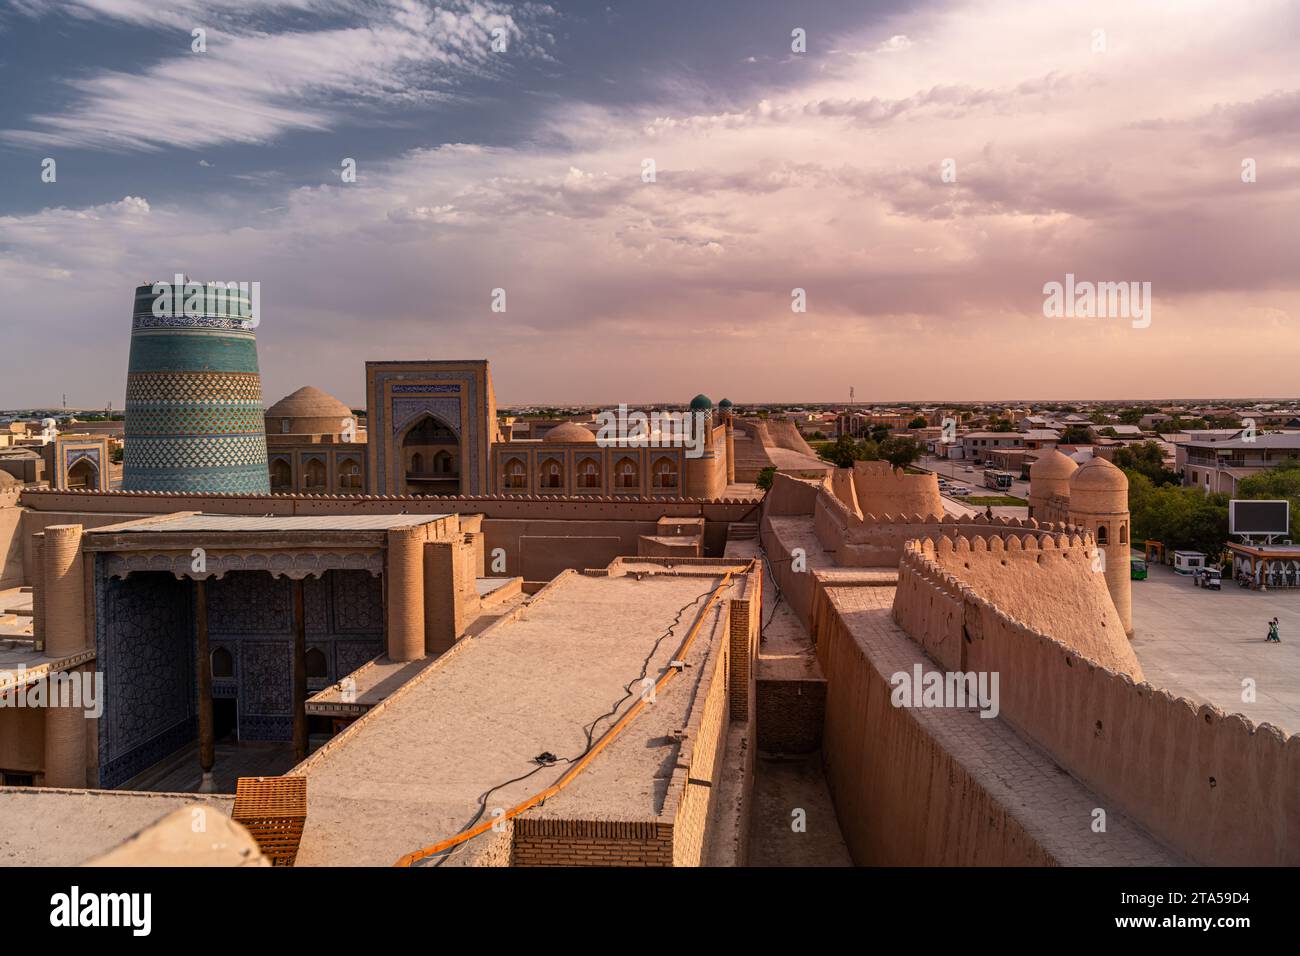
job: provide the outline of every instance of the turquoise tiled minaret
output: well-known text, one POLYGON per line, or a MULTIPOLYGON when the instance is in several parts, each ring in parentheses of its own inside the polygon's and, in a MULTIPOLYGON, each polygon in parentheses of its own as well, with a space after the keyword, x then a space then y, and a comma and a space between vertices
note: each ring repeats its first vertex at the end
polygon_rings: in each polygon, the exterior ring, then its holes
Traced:
POLYGON ((260 377, 253 324, 248 318, 249 297, 228 293, 224 303, 206 295, 198 314, 186 314, 179 296, 167 315, 156 315, 154 285, 136 288, 125 409, 124 490, 211 493, 270 493, 260 377))

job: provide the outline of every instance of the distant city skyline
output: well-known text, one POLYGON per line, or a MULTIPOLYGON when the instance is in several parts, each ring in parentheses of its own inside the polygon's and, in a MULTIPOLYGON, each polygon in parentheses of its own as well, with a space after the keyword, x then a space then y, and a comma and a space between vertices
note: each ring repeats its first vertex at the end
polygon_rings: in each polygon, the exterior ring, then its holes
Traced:
POLYGON ((13 0, 0 14, 0 178, 0 272, 6 336, 0 405, 123 403, 134 283, 182 270, 195 278, 260 282, 264 309, 258 339, 266 405, 308 383, 359 407, 367 358, 487 357, 504 404, 571 404, 683 402, 699 391, 740 402, 843 402, 853 384, 863 404, 931 390, 990 402, 1010 384, 1036 402, 1284 391, 1294 380, 1300 276, 1294 261, 1300 210, 1300 7, 1276 0, 1244 5, 1218 0, 1022 4, 1004 0, 657 3, 425 3, 420 0, 165 0, 159 3, 13 0), (1045 318, 1044 286, 1067 281, 1151 284, 1149 328, 1117 318, 1045 318), (506 290, 506 312, 492 312, 494 289, 506 290), (807 312, 791 312, 795 289, 806 293, 807 312), (791 48, 793 30, 805 31, 806 53, 791 48), (206 51, 194 52, 194 29, 205 29, 206 51))

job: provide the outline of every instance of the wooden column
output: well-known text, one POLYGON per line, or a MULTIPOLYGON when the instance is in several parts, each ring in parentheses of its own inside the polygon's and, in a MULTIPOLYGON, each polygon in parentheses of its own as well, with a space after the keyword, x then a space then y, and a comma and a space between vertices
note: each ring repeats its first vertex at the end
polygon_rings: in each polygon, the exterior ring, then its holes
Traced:
POLYGON ((304 580, 296 579, 293 583, 294 622, 295 627, 293 669, 293 737, 296 760, 301 761, 306 759, 308 744, 307 720, 305 710, 305 702, 307 695, 305 609, 304 594, 304 580))
POLYGON ((206 579, 195 579, 195 613, 197 682, 198 686, 199 759, 203 777, 199 790, 203 792, 211 792, 214 788, 212 777, 215 755, 212 685, 211 667, 209 646, 206 579))

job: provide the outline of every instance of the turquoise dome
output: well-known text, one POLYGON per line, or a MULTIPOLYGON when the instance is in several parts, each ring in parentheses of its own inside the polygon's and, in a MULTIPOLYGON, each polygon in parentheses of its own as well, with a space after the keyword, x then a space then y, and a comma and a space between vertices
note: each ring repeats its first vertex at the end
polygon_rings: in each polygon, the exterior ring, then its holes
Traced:
POLYGON ((713 403, 709 397, 701 393, 694 397, 690 403, 690 409, 697 411, 708 411, 713 409, 713 403))

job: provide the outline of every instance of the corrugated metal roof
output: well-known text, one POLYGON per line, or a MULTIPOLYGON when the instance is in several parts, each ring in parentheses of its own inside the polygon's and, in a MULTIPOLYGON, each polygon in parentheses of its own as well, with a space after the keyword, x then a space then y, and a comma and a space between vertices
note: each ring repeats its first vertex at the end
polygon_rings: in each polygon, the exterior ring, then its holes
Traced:
POLYGON ((92 529, 89 533, 102 530, 114 533, 203 532, 273 532, 385 531, 392 528, 427 524, 449 516, 444 514, 376 515, 322 515, 288 516, 216 515, 201 514, 197 515, 163 516, 156 521, 133 523, 129 526, 92 529))

